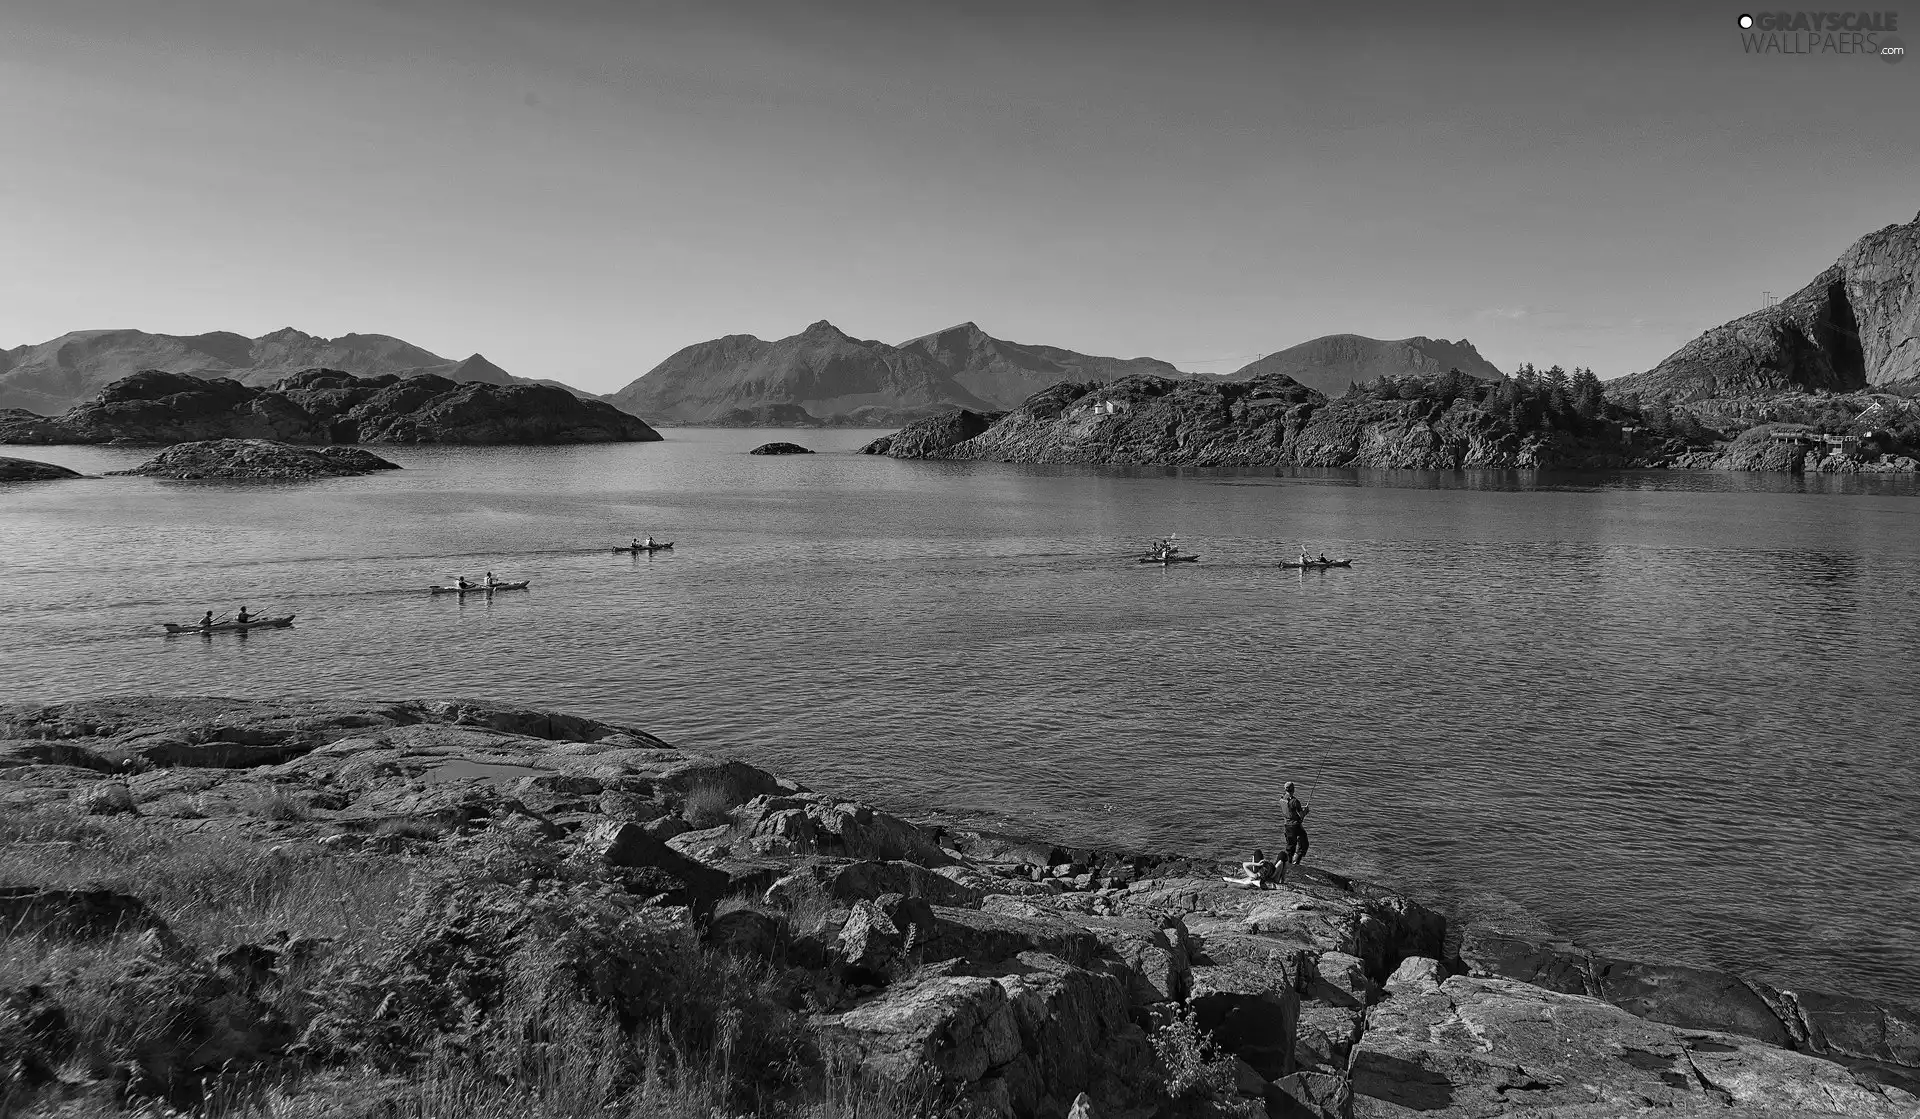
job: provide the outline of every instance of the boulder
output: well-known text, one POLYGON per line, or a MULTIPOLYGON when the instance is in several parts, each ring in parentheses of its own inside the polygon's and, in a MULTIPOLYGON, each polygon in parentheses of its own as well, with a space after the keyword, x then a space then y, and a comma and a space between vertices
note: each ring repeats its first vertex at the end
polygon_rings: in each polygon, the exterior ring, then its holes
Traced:
POLYGON ((84 477, 80 472, 50 463, 9 457, 0 457, 0 482, 43 480, 84 477))
POLYGON ((1022 913, 987 912, 959 907, 933 905, 931 928, 922 944, 925 960, 963 959, 977 965, 990 965, 1030 951, 1044 952, 1080 966, 1094 959, 1100 949, 1100 940, 1086 929, 1053 913, 1035 910, 1022 913))
POLYGON ((1299 1067, 1345 1073, 1352 1048, 1363 1032, 1365 1011, 1359 1008, 1318 1005, 1302 1005, 1300 1009, 1294 1050, 1296 1063, 1299 1067))
POLYGON ((1404 991, 1415 993, 1429 993, 1436 990, 1445 977, 1444 970, 1438 960, 1426 957, 1409 957, 1402 961, 1385 983, 1385 991, 1389 996, 1404 991))
POLYGON ((1559 993, 1506 979, 1451 977, 1430 993, 1402 991, 1374 1006, 1350 1061, 1355 1117, 1420 1116, 1434 1119, 1502 1114, 1523 1109, 1542 1115, 1611 1115, 1650 1109, 1675 1117, 1829 1115, 1891 1118, 1904 1112, 1883 1089, 1863 1084, 1832 1062, 1726 1034, 1690 1030, 1646 1021, 1596 999, 1559 993))
POLYGON ((1026 954, 1003 965, 992 975, 930 975, 902 982, 857 1008, 817 1020, 816 1037, 829 1062, 884 1084, 918 1091, 937 1079, 958 1090, 976 1113, 1024 1118, 1065 1114, 1083 1092, 1096 1114, 1133 1113, 1149 1092, 1154 1060, 1145 1036, 1126 1016, 1124 997, 1117 982, 1042 954, 1026 954))
POLYGON ((779 455, 812 454, 812 450, 790 442, 775 441, 764 444, 754 448, 747 453, 754 455, 779 455))

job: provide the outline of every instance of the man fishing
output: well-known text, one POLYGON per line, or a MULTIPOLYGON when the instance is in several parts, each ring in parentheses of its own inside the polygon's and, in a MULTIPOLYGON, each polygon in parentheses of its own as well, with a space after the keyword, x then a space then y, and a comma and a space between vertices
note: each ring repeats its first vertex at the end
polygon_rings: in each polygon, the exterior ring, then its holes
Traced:
POLYGON ((1310 808, 1295 796, 1296 783, 1289 781, 1284 784, 1285 797, 1284 814, 1285 824, 1284 837, 1286 845, 1280 860, 1280 881, 1285 882, 1286 868, 1290 862, 1296 864, 1303 861, 1309 847, 1309 841, 1304 826, 1304 819, 1310 808))

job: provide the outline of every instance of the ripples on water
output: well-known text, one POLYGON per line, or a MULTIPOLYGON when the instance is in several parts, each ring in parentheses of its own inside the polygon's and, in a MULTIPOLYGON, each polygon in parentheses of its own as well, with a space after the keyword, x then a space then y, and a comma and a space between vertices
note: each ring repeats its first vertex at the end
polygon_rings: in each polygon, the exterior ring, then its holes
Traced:
MULTIPOLYGON (((0 487, 1 698, 47 700, 112 692, 491 696, 629 721, 692 748, 736 753, 823 787, 863 794, 894 807, 979 813, 1076 841, 1230 854, 1279 841, 1273 805, 1284 779, 1311 787, 1316 860, 1515 927, 1577 936, 1621 954, 1730 966, 1782 983, 1920 1002, 1920 888, 1914 881, 1920 513, 1913 479, 1725 475, 1116 470, 906 462, 841 454, 766 459, 741 452, 780 433, 675 431, 665 444, 553 449, 381 448, 407 470, 368 478, 269 487, 115 479, 0 487), (299 615, 289 631, 162 638, 155 623, 241 606, 299 615), (533 589, 487 598, 425 595, 426 584, 489 569, 533 589), (1177 530, 1203 562, 1166 571, 1130 561, 1146 538, 1177 530), (1270 566, 1298 544, 1359 560, 1352 570, 1292 573, 1270 566), (611 545, 648 532, 679 547, 651 558, 610 554, 611 545)), ((35 447, 34 456, 96 472, 132 463, 146 451, 35 447)), ((871 433, 800 432, 799 443, 846 451, 871 433)))

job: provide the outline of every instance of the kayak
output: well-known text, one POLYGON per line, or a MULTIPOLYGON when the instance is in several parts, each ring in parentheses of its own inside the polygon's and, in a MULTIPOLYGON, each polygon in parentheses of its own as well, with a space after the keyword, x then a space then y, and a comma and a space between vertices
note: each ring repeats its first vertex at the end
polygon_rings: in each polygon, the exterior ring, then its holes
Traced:
POLYGON ((1167 556, 1140 556, 1138 562, 1145 564, 1159 564, 1164 565, 1173 563, 1196 562, 1200 557, 1195 554, 1179 554, 1167 556))
POLYGON ((164 623, 166 631, 170 634, 197 632, 242 631, 254 628, 282 628, 290 626, 294 619, 294 614, 277 617, 252 619, 244 623, 233 621, 222 622, 207 626, 164 623))
POLYGON ((1351 567, 1353 560, 1344 560, 1320 562, 1314 561, 1303 563, 1296 561, 1289 561, 1283 562, 1278 565, 1283 568, 1298 569, 1320 569, 1336 567, 1351 567))
POLYGON ((497 582, 490 586, 482 585, 467 587, 434 585, 429 588, 432 594, 454 593, 460 594, 471 593, 486 593, 494 591, 519 590, 527 589, 531 581, 520 581, 518 582, 497 582))
POLYGON ((637 545, 613 548, 611 552, 620 553, 635 554, 654 551, 672 549, 673 541, 662 544, 649 545, 637 545))

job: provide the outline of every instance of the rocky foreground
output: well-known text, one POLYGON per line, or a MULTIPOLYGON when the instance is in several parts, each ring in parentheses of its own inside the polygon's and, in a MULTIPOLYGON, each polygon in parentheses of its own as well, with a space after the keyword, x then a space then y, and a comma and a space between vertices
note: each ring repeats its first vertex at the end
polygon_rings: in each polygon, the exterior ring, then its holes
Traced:
POLYGON ((564 389, 547 385, 458 382, 436 375, 357 377, 339 370, 306 370, 261 389, 229 379, 147 370, 108 385, 99 395, 56 418, 16 409, 0 410, 0 444, 164 444, 222 439, 260 439, 299 444, 360 443, 548 444, 659 440, 659 434, 639 419, 601 401, 582 399, 564 389))
POLYGON ((1606 959, 1567 945, 1536 945, 1446 919, 1388 890, 1307 867, 1270 892, 1228 888, 1212 863, 919 825, 736 762, 694 756, 631 727, 482 703, 116 699, 0 710, 0 1099, 50 1114, 93 1114, 159 1097, 187 1107, 215 1088, 275 1116, 478 1114, 1164 1116, 1912 1116, 1919 1108, 1920 1014, 1834 996, 1782 991, 1714 971, 1606 959))

